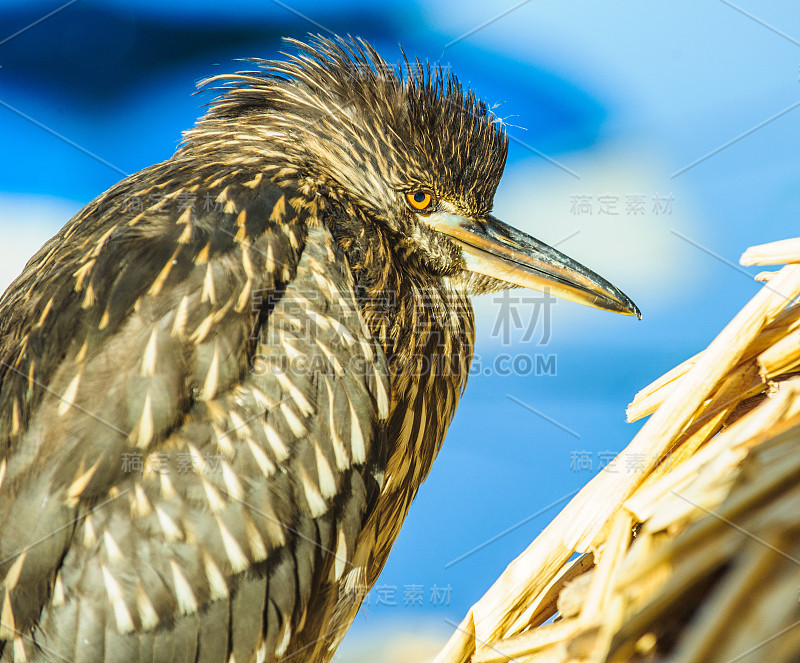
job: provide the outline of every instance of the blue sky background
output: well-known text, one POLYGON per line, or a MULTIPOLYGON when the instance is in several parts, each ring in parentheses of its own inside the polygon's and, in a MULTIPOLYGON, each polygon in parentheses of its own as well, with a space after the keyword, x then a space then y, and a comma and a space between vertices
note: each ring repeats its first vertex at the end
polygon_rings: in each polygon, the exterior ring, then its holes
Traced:
POLYGON ((538 534, 571 494, 593 477, 603 456, 621 450, 640 426, 625 423, 624 408, 639 388, 703 347, 758 289, 750 270, 738 267, 738 256, 751 245, 796 235, 800 201, 800 5, 789 1, 680 0, 669 3, 621 1, 600 4, 585 0, 494 3, 448 0, 431 3, 212 1, 178 3, 75 0, 69 3, 3 0, 0 15, 0 290, 10 283, 33 252, 75 212, 123 176, 172 155, 181 131, 191 127, 207 97, 191 96, 196 82, 207 75, 247 67, 234 58, 278 56, 281 36, 305 37, 309 31, 361 35, 393 62, 401 44, 409 55, 443 63, 477 91, 509 125, 509 163, 495 201, 495 214, 587 264, 623 289, 642 308, 642 322, 564 302, 551 306, 548 325, 534 303, 486 297, 477 302, 479 375, 473 376, 431 477, 421 490, 382 577, 338 659, 355 661, 376 637, 414 633, 422 652, 444 637, 512 559, 538 534), (521 522, 517 528, 456 563, 450 563, 521 522), (576 453, 592 463, 576 472, 576 453))

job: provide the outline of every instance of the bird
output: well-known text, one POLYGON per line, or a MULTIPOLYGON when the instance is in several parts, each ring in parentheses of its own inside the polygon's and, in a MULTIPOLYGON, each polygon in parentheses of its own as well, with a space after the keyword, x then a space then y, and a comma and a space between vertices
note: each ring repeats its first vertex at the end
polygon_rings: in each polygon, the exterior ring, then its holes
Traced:
POLYGON ((88 204, 33 256, 0 299, 0 655, 1 661, 144 662, 329 661, 385 563, 418 489, 430 472, 468 378, 475 336, 471 296, 526 286, 590 306, 641 318, 640 310, 623 292, 583 265, 493 216, 493 198, 505 166, 508 144, 505 124, 448 70, 406 57, 392 66, 363 38, 318 36, 295 42, 281 60, 252 60, 252 69, 208 78, 202 85, 216 96, 170 158, 125 178, 88 204))

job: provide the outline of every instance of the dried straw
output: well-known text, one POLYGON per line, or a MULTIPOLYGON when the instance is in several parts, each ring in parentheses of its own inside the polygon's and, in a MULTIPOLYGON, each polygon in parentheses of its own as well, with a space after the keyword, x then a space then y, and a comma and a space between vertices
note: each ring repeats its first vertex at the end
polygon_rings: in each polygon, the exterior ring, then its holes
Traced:
POLYGON ((800 238, 749 248, 742 257, 742 265, 790 264, 761 278, 768 282, 707 347, 639 392, 627 411, 630 420, 652 415, 620 456, 643 458, 641 472, 620 474, 604 470, 592 479, 530 546, 508 568, 467 614, 434 663, 521 661, 623 661, 664 657, 680 662, 731 661, 757 650, 757 660, 796 661, 800 648, 800 612, 797 595, 800 577, 800 412, 800 304, 793 304, 800 291, 800 238), (588 553, 570 564, 575 552, 588 553))

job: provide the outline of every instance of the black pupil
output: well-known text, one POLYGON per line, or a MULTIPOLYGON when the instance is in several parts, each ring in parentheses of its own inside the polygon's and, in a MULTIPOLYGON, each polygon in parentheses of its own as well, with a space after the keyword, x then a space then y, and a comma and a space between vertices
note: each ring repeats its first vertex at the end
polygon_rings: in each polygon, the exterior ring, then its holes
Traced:
POLYGON ((426 200, 427 195, 425 193, 421 192, 416 192, 413 197, 415 202, 421 204, 425 202, 426 200))

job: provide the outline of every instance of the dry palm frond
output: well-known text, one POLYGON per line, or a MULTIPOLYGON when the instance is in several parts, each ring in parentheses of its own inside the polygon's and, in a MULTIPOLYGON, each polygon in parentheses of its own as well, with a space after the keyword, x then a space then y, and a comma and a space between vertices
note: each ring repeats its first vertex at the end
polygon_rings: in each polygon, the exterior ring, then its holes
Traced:
POLYGON ((621 455, 645 459, 636 473, 599 472, 472 608, 435 663, 610 661, 663 660, 690 662, 732 662, 752 654, 752 660, 796 661, 800 653, 800 330, 800 243, 799 238, 748 248, 741 263, 764 265, 789 263, 778 271, 759 275, 768 282, 703 351, 686 361, 638 393, 628 411, 629 420, 652 415, 621 455), (588 553, 570 563, 575 552, 588 553))

